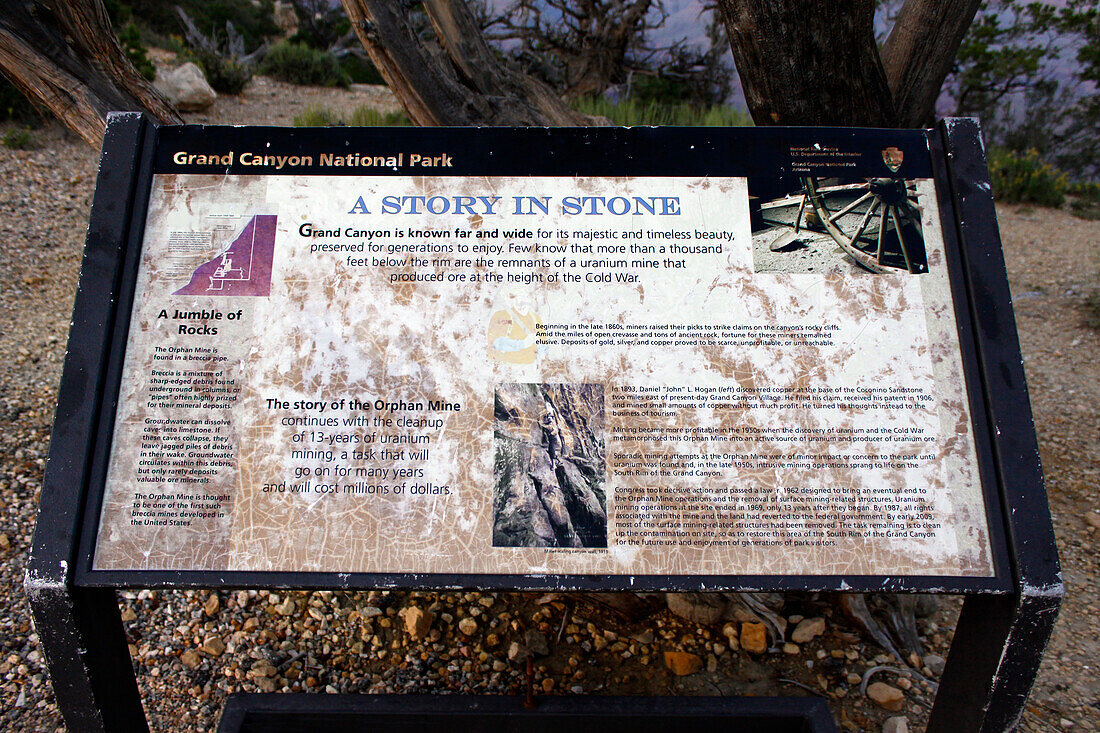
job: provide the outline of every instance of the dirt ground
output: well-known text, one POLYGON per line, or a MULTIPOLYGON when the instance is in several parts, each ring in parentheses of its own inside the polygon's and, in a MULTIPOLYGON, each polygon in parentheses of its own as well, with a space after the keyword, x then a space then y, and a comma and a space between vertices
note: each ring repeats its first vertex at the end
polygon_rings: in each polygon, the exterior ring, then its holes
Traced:
MULTIPOLYGON (((536 654, 536 683, 544 694, 813 694, 825 697, 845 730, 879 731, 891 716, 905 716, 912 731, 922 729, 933 695, 932 686, 888 657, 836 611, 830 597, 790 596, 781 613, 793 625, 801 618, 825 618, 825 632, 801 644, 756 656, 738 648, 721 623, 695 625, 662 610, 634 618, 574 598, 535 594, 363 592, 355 594, 179 591, 122 593, 120 604, 147 710, 155 730, 213 730, 226 695, 233 691, 275 690, 518 693, 523 687, 523 649, 536 654), (886 711, 858 692, 866 674, 906 691, 901 711, 886 711), (683 652, 700 660, 702 668, 684 676, 671 673, 665 652, 683 652), (404 631, 421 609, 434 619, 420 640, 404 631)), ((21 152, 0 147, 0 324, 0 576, 0 728, 12 731, 53 731, 62 726, 21 588, 35 514, 98 155, 68 133, 48 124, 34 133, 40 148, 21 152)), ((1100 222, 1078 220, 1063 211, 1000 206, 998 212, 1050 500, 1067 585, 1067 599, 1028 706, 1023 731, 1100 731, 1098 557, 1092 548, 1100 522, 1100 363, 1100 314, 1088 299, 1100 291, 1100 222)), ((345 92, 297 88, 260 78, 239 98, 224 98, 191 122, 286 125, 304 107, 319 103, 347 112, 361 103, 396 108, 384 91, 361 88, 345 92)), ((927 652, 945 656, 958 603, 952 599, 918 625, 927 652)))

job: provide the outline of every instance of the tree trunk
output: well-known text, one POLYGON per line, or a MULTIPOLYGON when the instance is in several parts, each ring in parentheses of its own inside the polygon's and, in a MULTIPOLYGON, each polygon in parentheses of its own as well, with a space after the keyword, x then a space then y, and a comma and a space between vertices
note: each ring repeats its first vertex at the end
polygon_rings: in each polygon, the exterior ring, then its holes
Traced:
POLYGON ((165 98, 134 69, 119 45, 101 0, 13 0, 0 17, 0 69, 27 96, 38 101, 87 142, 98 147, 102 138, 106 113, 115 110, 143 110, 164 122, 177 123, 183 120, 165 98))
POLYGON ((543 83, 505 67, 490 48, 466 5, 460 0, 425 0, 424 7, 435 30, 439 45, 429 44, 413 28, 406 5, 385 0, 342 0, 354 28, 375 65, 414 123, 421 125, 513 125, 520 126, 543 125, 560 126, 597 124, 599 120, 574 111, 543 83))
POLYGON ((873 34, 874 0, 848 0, 831 4, 816 0, 717 0, 724 17, 737 68, 752 118, 759 125, 813 125, 893 127, 898 121, 873 34))
POLYGON ((930 124, 935 116, 935 105, 945 78, 951 70, 957 50, 973 20, 981 0, 908 0, 901 9, 882 50, 883 64, 894 101, 900 126, 915 127, 930 124))

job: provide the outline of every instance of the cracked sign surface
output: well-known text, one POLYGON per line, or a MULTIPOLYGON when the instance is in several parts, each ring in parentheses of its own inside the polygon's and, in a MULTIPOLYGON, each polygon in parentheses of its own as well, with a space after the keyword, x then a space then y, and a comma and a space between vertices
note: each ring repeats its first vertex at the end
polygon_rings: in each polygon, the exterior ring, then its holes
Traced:
POLYGON ((769 574, 993 576, 993 564, 933 184, 924 178, 914 181, 928 272, 754 272, 747 183, 743 178, 392 177, 157 175, 153 182, 94 564, 95 569, 271 570, 381 573, 695 575, 769 574))

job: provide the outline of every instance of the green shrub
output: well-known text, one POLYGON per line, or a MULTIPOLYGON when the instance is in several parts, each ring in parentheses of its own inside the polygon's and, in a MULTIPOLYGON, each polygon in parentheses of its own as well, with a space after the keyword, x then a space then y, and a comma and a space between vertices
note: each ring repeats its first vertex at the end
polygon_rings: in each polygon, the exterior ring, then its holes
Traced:
POLYGON ((130 61, 141 75, 150 82, 154 80, 156 73, 155 67, 148 57, 146 48, 142 43, 140 31, 132 21, 121 27, 117 34, 121 47, 130 61))
POLYGON ((412 124, 403 112, 389 112, 383 113, 363 105, 354 110, 349 118, 326 108, 318 106, 309 106, 293 118, 293 124, 297 127, 340 126, 408 126, 412 124))
POLYGON ((352 113, 347 124, 353 126, 410 126, 411 122, 403 111, 384 113, 364 105, 356 108, 352 113))
POLYGON ((294 84, 330 87, 348 87, 349 81, 337 59, 331 54, 299 44, 283 40, 269 50, 260 65, 260 72, 277 79, 294 84))
POLYGON ((253 75, 251 66, 240 63, 229 57, 215 52, 199 49, 188 49, 181 55, 187 60, 193 61, 202 69, 207 81, 216 92, 230 94, 240 94, 248 84, 253 75))
POLYGON ((27 123, 41 120, 41 114, 32 102, 17 88, 0 74, 0 120, 14 120, 27 123))
POLYGON ((1030 203, 1047 207, 1059 207, 1063 204, 1070 185, 1066 174, 1043 160, 1035 149, 1022 153, 1004 149, 993 149, 989 156, 989 166, 994 195, 999 200, 1011 203, 1030 203))
POLYGON ((342 126, 346 125, 346 121, 337 113, 323 107, 317 106, 309 106, 293 118, 293 125, 296 127, 311 127, 342 126))
POLYGON ((244 38, 245 51, 250 51, 260 46, 267 37, 278 35, 281 30, 274 24, 273 0, 262 0, 258 2, 250 0, 176 0, 172 2, 134 2, 131 8, 134 19, 158 41, 180 34, 182 27, 176 7, 181 7, 193 20, 198 29, 207 34, 223 32, 228 20, 244 38))
POLYGON ((24 128, 12 128, 4 133, 0 141, 6 148, 18 150, 30 150, 39 148, 38 143, 30 131, 24 128))
POLYGON ((380 85, 385 83, 380 73, 370 60, 353 54, 347 54, 339 60, 340 68, 351 83, 380 85))
POLYGON ((1070 204, 1070 211, 1076 217, 1089 220, 1100 220, 1100 182, 1077 182, 1070 185, 1069 193, 1074 197, 1070 204))
POLYGON ((746 113, 731 107, 698 107, 686 103, 668 104, 655 101, 644 102, 628 98, 615 103, 603 98, 586 98, 574 101, 573 108, 585 114, 607 117, 613 124, 623 126, 652 125, 677 126, 752 126, 751 118, 746 113))

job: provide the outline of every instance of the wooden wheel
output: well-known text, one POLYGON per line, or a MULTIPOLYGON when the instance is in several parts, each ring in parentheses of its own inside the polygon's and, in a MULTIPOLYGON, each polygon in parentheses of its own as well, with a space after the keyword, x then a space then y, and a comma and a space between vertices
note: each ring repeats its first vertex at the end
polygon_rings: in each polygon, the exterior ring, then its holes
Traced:
POLYGON ((915 186, 901 179, 878 178, 859 183, 827 186, 812 178, 804 178, 805 195, 825 230, 858 265, 872 272, 883 273, 905 270, 911 273, 927 272, 927 266, 920 213, 916 200, 915 186))

